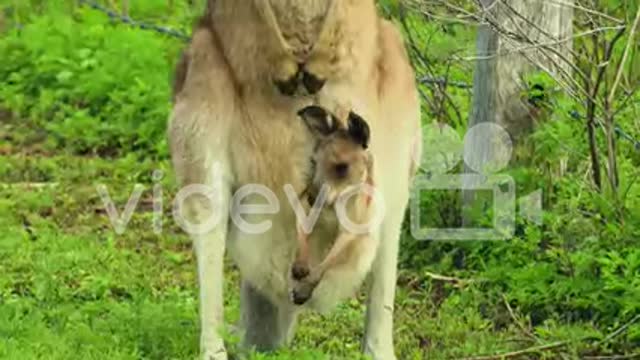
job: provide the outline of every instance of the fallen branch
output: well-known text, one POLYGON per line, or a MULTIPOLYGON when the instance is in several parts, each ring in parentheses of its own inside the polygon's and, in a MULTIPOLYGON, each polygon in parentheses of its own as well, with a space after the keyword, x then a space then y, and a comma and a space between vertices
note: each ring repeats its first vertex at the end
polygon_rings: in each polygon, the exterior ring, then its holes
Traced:
POLYGON ((637 354, 624 355, 620 355, 600 356, 585 356, 581 358, 584 360, 623 360, 636 359, 640 359, 640 353, 635 353, 637 354))
POLYGON ((535 340, 537 340, 536 336, 528 329, 523 325, 514 312, 507 298, 504 294, 502 295, 503 301, 512 319, 525 335, 535 340))
POLYGON ((438 274, 433 273, 426 271, 425 274, 428 277, 434 280, 453 283, 462 283, 467 282, 469 281, 453 277, 450 277, 438 274))
POLYGON ((607 342, 613 339, 625 331, 632 325, 638 321, 640 320, 640 315, 636 315, 636 316, 613 332, 604 339, 603 340, 598 342, 598 344, 608 343, 607 342))
POLYGON ((553 350, 565 346, 569 343, 566 341, 562 341, 549 344, 532 347, 525 349, 517 351, 500 354, 484 356, 480 356, 464 358, 461 360, 500 360, 517 358, 522 356, 540 352, 553 350))
POLYGON ((479 281, 476 279, 463 279, 452 277, 442 275, 425 271, 425 275, 429 278, 436 281, 444 282, 449 283, 453 285, 458 288, 462 287, 464 286, 479 281))
POLYGON ((623 56, 620 62, 614 82, 609 95, 608 102, 613 103, 614 102, 617 88, 622 76, 627 59, 632 48, 634 43, 633 40, 637 29, 640 23, 640 7, 636 14, 635 19, 629 33, 627 44, 624 51, 623 56))
POLYGON ((55 182, 50 183, 34 182, 22 182, 18 183, 0 183, 0 189, 33 189, 52 188, 57 187, 59 184, 55 182))
POLYGON ((454 81, 444 78, 436 78, 428 76, 424 76, 420 78, 419 77, 418 81, 423 84, 434 84, 442 86, 450 86, 463 89, 472 89, 472 84, 460 81, 454 81))

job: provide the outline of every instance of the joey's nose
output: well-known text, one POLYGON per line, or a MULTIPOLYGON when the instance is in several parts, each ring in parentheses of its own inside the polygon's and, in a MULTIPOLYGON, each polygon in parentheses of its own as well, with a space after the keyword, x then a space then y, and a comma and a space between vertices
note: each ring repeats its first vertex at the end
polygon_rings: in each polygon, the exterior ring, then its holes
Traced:
POLYGON ((340 163, 336 165, 335 165, 334 169, 336 177, 341 178, 339 179, 347 177, 349 169, 349 165, 345 163, 340 163))

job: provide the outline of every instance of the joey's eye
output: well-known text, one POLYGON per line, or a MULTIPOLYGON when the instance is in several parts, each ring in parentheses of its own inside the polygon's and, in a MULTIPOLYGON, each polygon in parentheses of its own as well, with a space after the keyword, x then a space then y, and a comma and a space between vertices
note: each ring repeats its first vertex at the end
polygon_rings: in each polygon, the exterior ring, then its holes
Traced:
POLYGON ((339 163, 334 166, 335 175, 339 178, 344 178, 348 175, 349 165, 346 163, 339 163))

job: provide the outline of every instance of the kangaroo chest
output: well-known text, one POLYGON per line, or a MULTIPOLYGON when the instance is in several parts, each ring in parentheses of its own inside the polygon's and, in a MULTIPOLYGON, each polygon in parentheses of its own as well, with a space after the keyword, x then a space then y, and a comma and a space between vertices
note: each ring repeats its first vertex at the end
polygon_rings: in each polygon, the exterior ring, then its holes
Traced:
POLYGON ((280 106, 271 106, 257 98, 248 99, 246 117, 241 125, 233 135, 235 139, 231 154, 233 162, 237 188, 248 184, 256 184, 266 187, 280 198, 284 195, 285 187, 290 186, 298 195, 305 189, 311 169, 310 158, 312 147, 312 140, 302 120, 298 118, 296 110, 301 106, 297 102, 280 106))
POLYGON ((288 44, 295 51, 310 50, 317 41, 324 27, 331 6, 334 0, 309 0, 305 1, 295 0, 269 0, 278 25, 283 37, 288 44))

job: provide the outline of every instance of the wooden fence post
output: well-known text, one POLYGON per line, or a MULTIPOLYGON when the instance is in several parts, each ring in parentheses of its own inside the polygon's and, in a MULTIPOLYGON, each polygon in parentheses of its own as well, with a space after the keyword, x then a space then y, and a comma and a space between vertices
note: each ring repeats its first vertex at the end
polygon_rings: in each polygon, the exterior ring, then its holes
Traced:
POLYGON ((122 15, 126 17, 129 17, 129 0, 122 0, 122 15))

